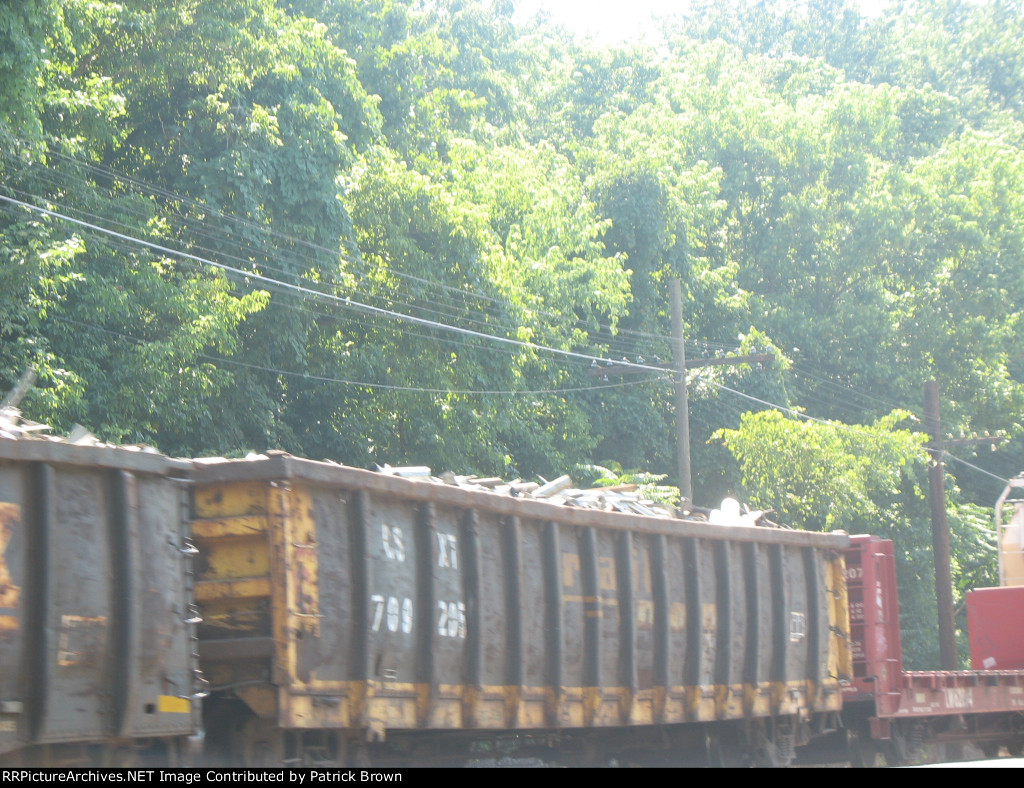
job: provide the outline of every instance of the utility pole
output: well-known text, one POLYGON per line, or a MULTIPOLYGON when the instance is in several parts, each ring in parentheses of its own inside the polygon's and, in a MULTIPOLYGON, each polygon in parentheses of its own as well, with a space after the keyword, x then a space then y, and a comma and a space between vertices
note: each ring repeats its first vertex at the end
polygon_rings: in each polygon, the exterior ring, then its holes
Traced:
POLYGON ((926 445, 932 461, 929 467, 929 483, 933 553, 935 568, 935 589, 938 609, 941 670, 956 670, 958 666, 955 633, 955 618, 952 589, 950 536, 946 511, 943 453, 946 447, 953 445, 971 445, 988 444, 995 450, 995 444, 1005 439, 1000 435, 943 441, 940 432, 939 390, 937 381, 932 380, 925 384, 925 423, 931 441, 926 445))
POLYGON ((682 312, 681 285, 677 278, 670 281, 670 301, 672 325, 672 341, 673 363, 662 363, 657 359, 652 363, 639 359, 636 365, 632 364, 625 358, 621 364, 609 361, 604 365, 594 362, 589 373, 604 380, 640 374, 650 374, 652 367, 671 372, 675 394, 677 451, 677 463, 681 495, 689 502, 693 503, 688 412, 688 397, 685 372, 689 369, 712 366, 767 363, 774 360, 774 354, 733 355, 715 358, 686 360, 682 312))
POLYGON ((939 411, 938 381, 928 381, 925 390, 925 411, 926 427, 931 438, 928 449, 932 461, 929 466, 929 478, 933 555, 935 567, 935 588, 938 612, 941 669, 949 671, 957 669, 954 611, 953 603, 949 531, 946 510, 939 411))
POLYGON ((670 283, 673 358, 675 371, 674 380, 676 414, 677 463, 681 495, 687 501, 692 503, 693 499, 690 460, 690 450, 685 349, 682 312, 681 287, 679 279, 672 279, 670 283))

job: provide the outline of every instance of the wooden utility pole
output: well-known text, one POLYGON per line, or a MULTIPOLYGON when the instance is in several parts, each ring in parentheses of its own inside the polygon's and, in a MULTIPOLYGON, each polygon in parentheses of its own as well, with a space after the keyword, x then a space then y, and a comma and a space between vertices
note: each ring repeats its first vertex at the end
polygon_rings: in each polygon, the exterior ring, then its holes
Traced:
POLYGON ((931 439, 928 448, 932 461, 929 467, 929 479, 933 552, 935 568, 935 586, 938 614, 941 670, 957 670, 957 658, 951 568, 949 528, 946 513, 943 455, 940 430, 938 382, 929 380, 925 389, 925 411, 926 427, 931 439))
POLYGON ((997 443, 1005 439, 1001 435, 969 438, 944 441, 941 436, 940 421, 939 390, 937 381, 929 381, 925 388, 925 419, 930 441, 927 446, 932 462, 929 467, 929 483, 933 553, 935 568, 935 586, 939 623, 941 670, 956 670, 958 666, 955 632, 955 617, 952 590, 950 537, 946 509, 943 454, 946 447, 953 445, 990 445, 994 450, 997 443))
POLYGON ((639 359, 635 365, 624 359, 622 364, 610 361, 605 364, 593 363, 590 374, 605 380, 641 374, 650 374, 653 368, 671 372, 675 394, 678 478, 681 495, 692 504, 692 475, 691 471, 686 370, 709 366, 768 363, 774 360, 774 354, 733 355, 716 358, 686 360, 682 312, 681 286, 679 280, 673 278, 670 282, 670 301, 672 324, 672 363, 663 363, 657 359, 652 363, 639 359))
POLYGON ((670 283, 673 358, 675 373, 673 382, 675 391, 677 446, 677 461, 681 495, 687 502, 693 502, 690 460, 690 450, 685 349, 682 312, 681 287, 679 279, 672 279, 670 283))

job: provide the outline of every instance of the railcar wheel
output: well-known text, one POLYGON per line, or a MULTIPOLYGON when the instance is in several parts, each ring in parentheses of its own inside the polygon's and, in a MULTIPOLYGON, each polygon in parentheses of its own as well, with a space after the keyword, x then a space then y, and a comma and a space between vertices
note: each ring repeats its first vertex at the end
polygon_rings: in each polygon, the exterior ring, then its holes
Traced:
POLYGON ((908 725, 893 725, 892 736, 883 752, 888 766, 898 766, 907 765, 920 758, 922 751, 922 745, 927 730, 922 723, 912 723, 908 725))
POLYGON ((794 745, 795 741, 795 720, 782 718, 769 721, 758 720, 751 723, 747 737, 753 753, 754 765, 773 768, 784 768, 789 766, 795 757, 794 745))

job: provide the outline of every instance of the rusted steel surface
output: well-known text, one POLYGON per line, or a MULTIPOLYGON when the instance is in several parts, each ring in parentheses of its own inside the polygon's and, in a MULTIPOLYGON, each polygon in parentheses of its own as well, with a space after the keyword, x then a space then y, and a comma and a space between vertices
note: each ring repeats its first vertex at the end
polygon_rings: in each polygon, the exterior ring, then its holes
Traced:
POLYGON ((866 535, 853 536, 851 545, 846 551, 845 568, 851 630, 851 650, 853 662, 853 679, 843 693, 852 700, 870 700, 878 693, 882 696, 898 691, 903 662, 896 591, 896 569, 892 541, 866 535))
POLYGON ((196 679, 191 649, 187 579, 185 489, 174 477, 187 467, 159 455, 100 447, 80 447, 47 440, 0 440, 0 754, 29 744, 113 739, 155 735, 185 735, 195 730, 192 699, 196 679))
POLYGON ((904 673, 901 687, 878 705, 878 716, 886 718, 907 718, 937 715, 1024 711, 1024 671, 921 671, 904 673))
POLYGON ((847 544, 846 536, 695 522, 572 508, 277 455, 264 459, 197 463, 195 468, 196 536, 201 554, 198 597, 205 602, 201 650, 214 687, 242 687, 253 709, 287 728, 358 728, 382 736, 389 729, 549 729, 623 726, 839 711, 839 676, 845 668, 846 607, 839 550, 847 544), (274 647, 242 660, 216 659, 216 654, 239 654, 269 636, 274 647), (276 687, 259 688, 259 676, 272 676, 276 687))
POLYGON ((9 460, 17 462, 46 462, 97 468, 110 468, 180 477, 192 467, 191 461, 171 458, 149 449, 132 447, 117 447, 105 445, 76 445, 65 441, 41 439, 29 440, 12 440, 0 438, 0 460, 9 460))

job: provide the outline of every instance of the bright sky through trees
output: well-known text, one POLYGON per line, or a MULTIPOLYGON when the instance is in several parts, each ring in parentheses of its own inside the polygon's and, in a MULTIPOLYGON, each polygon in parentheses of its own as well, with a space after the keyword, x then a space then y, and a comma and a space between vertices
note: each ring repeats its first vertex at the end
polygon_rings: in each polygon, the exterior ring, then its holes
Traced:
MULTIPOLYGON (((532 18, 537 12, 545 12, 556 22, 577 33, 593 35, 600 43, 612 44, 644 35, 656 26, 655 17, 680 13, 688 7, 688 0, 515 0, 516 16, 521 20, 532 18)), ((860 4, 864 13, 875 14, 887 4, 888 0, 862 0, 860 4)))

